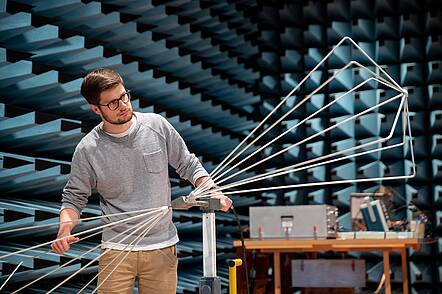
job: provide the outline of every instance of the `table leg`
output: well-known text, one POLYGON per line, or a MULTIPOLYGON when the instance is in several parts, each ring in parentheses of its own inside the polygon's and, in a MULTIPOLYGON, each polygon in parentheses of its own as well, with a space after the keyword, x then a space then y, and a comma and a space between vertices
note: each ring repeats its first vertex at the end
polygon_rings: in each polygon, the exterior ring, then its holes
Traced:
POLYGON ((389 255, 389 251, 387 250, 386 249, 383 253, 384 266, 385 282, 385 293, 387 294, 391 294, 391 289, 390 270, 390 266, 389 255))
POLYGON ((275 294, 281 294, 281 274, 280 270, 281 266, 280 261, 280 253, 279 251, 275 251, 274 254, 274 286, 275 294))
POLYGON ((403 292, 404 294, 408 294, 409 292, 409 283, 408 276, 407 257, 407 253, 406 248, 402 248, 401 251, 402 272, 403 282, 403 292))

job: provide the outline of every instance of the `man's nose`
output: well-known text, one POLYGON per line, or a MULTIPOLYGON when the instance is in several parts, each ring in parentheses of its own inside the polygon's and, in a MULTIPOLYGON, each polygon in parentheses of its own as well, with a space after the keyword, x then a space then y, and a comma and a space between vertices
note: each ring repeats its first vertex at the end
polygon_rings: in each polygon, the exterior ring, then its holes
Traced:
POLYGON ((129 101, 125 102, 123 100, 119 100, 119 107, 123 106, 124 108, 123 109, 127 107, 129 103, 129 101))

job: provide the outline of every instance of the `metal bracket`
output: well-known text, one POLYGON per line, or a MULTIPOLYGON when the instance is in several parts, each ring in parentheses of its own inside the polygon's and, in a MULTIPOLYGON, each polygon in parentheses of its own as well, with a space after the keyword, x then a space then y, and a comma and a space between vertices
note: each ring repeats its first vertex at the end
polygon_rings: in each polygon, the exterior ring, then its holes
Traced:
POLYGON ((212 197, 205 197, 197 198, 192 192, 187 196, 180 196, 173 200, 171 204, 172 209, 177 210, 187 210, 193 207, 199 207, 205 211, 211 211, 220 210, 221 206, 220 199, 212 197))

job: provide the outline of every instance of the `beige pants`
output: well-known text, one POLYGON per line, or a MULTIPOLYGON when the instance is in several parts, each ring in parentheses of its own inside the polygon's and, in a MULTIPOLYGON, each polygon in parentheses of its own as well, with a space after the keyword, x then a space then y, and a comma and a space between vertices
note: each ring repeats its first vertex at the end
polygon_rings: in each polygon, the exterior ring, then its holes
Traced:
POLYGON ((108 250, 108 252, 100 257, 99 264, 99 268, 98 285, 105 281, 99 288, 98 294, 114 294, 133 293, 134 282, 136 277, 138 280, 138 289, 140 294, 159 293, 175 294, 177 283, 177 268, 178 260, 176 254, 176 247, 172 246, 163 249, 131 252, 126 256, 127 252, 115 250, 108 250), (122 259, 124 259, 113 272, 114 268, 122 259), (106 279, 111 272, 110 276, 106 279))

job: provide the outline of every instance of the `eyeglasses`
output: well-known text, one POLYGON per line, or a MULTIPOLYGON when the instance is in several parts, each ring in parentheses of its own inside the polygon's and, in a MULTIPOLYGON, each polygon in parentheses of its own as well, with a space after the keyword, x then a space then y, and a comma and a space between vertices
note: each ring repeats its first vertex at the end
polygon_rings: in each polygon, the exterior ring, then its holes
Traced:
POLYGON ((131 97, 130 92, 132 91, 130 90, 126 90, 126 92, 122 94, 121 95, 118 99, 115 99, 106 104, 97 104, 101 106, 106 106, 112 111, 113 111, 119 108, 120 102, 120 101, 126 104, 127 103, 130 101, 131 97))

